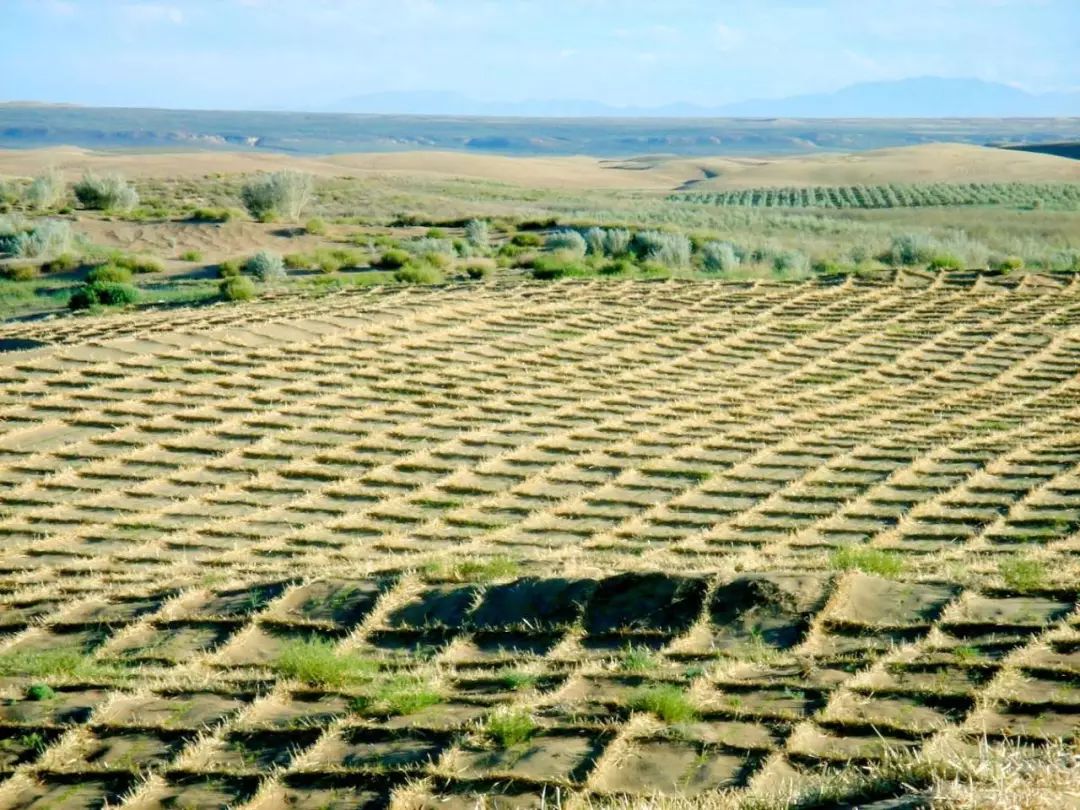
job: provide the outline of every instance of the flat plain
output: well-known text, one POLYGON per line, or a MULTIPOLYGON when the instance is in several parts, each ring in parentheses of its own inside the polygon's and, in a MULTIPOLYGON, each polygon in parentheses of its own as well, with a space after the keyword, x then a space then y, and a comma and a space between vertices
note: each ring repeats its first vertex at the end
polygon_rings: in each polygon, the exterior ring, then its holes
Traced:
POLYGON ((270 296, 251 302, 0 324, 0 772, 0 807, 430 808, 634 806, 659 792, 688 807, 861 806, 906 795, 924 803, 960 765, 1000 742, 1059 757, 1037 778, 1040 800, 1069 807, 1080 704, 1080 291, 1074 274, 893 271, 803 281, 579 280, 539 284, 518 279, 270 296))

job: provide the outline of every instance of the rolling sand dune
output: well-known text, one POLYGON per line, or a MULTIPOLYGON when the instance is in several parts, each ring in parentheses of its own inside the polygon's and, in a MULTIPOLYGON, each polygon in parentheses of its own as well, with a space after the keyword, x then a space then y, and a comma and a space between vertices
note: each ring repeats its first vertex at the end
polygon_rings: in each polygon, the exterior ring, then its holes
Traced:
POLYGON ((414 152, 370 153, 301 158, 281 154, 225 152, 147 153, 96 152, 73 147, 0 151, 0 175, 29 176, 51 165, 74 177, 87 169, 99 172, 121 172, 130 177, 198 177, 216 173, 245 173, 291 168, 323 176, 381 176, 479 179, 539 188, 672 190, 689 184, 700 190, 760 186, 791 186, 902 182, 1080 182, 1080 162, 1056 156, 958 144, 931 144, 919 146, 843 154, 834 153, 792 157, 677 159, 662 156, 625 160, 600 160, 589 157, 511 157, 450 152, 414 152))
POLYGON ((691 167, 713 176, 694 185, 696 190, 752 187, 837 185, 890 183, 976 182, 1080 182, 1080 161, 1055 156, 960 144, 929 144, 927 145, 842 154, 823 154, 797 157, 714 159, 685 161, 687 177, 693 175, 691 167))

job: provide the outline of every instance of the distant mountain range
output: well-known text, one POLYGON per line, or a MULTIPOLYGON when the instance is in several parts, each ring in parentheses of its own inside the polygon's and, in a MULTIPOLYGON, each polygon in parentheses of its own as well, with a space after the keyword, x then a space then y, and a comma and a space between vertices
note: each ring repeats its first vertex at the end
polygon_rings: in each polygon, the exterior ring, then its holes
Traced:
POLYGON ((1034 94, 1003 84, 963 78, 920 77, 902 80, 858 83, 834 92, 773 99, 757 99, 710 107, 683 102, 655 107, 620 107, 586 100, 562 99, 509 102, 480 101, 456 92, 382 92, 349 97, 319 110, 324 112, 472 116, 557 117, 660 117, 869 118, 944 118, 1063 117, 1080 116, 1080 92, 1034 94))

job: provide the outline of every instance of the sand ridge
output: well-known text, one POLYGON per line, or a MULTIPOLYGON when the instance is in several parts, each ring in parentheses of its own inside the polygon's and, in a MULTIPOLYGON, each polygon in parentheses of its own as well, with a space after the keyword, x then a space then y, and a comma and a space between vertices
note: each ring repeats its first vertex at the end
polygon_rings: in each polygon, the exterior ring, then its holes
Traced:
POLYGON ((885 183, 973 182, 1080 182, 1080 162, 1056 156, 960 144, 928 144, 919 146, 846 153, 754 158, 673 158, 662 156, 622 160, 606 160, 589 157, 519 157, 438 151, 382 152, 310 157, 270 153, 193 151, 189 152, 107 152, 68 147, 28 150, 0 150, 0 176, 29 176, 53 166, 73 179, 84 171, 119 172, 133 178, 188 177, 293 169, 324 177, 386 176, 484 180, 540 188, 653 190, 663 192, 690 185, 698 189, 885 183))

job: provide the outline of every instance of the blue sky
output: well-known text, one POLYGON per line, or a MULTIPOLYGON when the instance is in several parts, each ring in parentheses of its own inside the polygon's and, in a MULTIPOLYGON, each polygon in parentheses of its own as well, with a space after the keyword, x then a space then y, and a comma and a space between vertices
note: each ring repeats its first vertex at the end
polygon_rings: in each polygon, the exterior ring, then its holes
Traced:
POLYGON ((390 91, 454 91, 480 100, 583 99, 618 105, 654 106, 679 101, 707 104, 832 90, 856 82, 930 75, 979 78, 1039 92, 1080 89, 1080 0, 617 0, 171 0, 157 3, 122 0, 0 0, 0 100, 28 99, 105 105, 261 109, 315 109, 351 96, 390 91))

